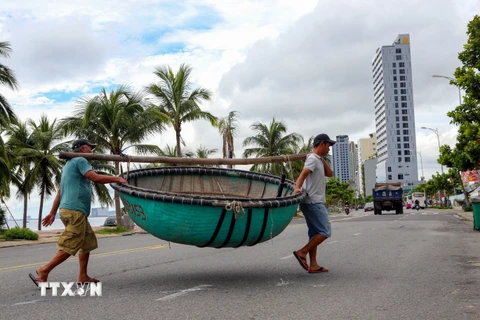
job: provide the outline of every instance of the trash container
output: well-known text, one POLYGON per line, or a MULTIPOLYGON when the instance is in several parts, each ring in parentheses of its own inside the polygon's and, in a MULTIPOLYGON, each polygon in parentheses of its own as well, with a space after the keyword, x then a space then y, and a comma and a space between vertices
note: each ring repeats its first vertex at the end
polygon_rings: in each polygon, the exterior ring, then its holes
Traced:
POLYGON ((480 199, 472 199, 471 202, 473 209, 473 228, 476 230, 480 230, 480 199))

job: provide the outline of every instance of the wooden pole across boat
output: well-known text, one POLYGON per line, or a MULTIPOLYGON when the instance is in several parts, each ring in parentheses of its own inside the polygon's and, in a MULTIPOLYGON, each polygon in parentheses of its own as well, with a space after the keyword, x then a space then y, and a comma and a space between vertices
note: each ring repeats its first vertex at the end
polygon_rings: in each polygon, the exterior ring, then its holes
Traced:
POLYGON ((252 158, 236 158, 232 159, 222 158, 183 158, 171 157, 149 156, 112 155, 88 153, 82 153, 60 152, 59 158, 66 159, 71 159, 77 157, 83 157, 89 160, 111 161, 118 162, 158 163, 194 165, 247 165, 286 162, 290 162, 294 161, 305 160, 307 154, 295 154, 279 156, 252 158))

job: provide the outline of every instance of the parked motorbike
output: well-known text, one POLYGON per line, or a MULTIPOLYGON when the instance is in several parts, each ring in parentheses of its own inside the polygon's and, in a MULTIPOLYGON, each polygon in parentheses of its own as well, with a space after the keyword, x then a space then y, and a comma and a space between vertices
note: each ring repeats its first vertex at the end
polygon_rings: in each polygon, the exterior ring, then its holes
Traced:
POLYGON ((415 207, 416 210, 418 211, 420 209, 419 204, 416 204, 415 207))
POLYGON ((346 215, 348 215, 350 211, 350 209, 348 205, 345 206, 345 211, 346 215))

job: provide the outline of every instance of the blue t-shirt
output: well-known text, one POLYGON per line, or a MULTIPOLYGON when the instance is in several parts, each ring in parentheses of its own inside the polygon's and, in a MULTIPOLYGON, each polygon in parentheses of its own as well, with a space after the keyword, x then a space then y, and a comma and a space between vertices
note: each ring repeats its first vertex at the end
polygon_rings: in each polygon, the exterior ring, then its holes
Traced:
POLYGON ((63 170, 60 185, 60 209, 67 209, 79 211, 86 215, 88 217, 90 213, 91 201, 91 181, 85 177, 85 174, 92 169, 92 168, 86 159, 82 157, 77 157, 68 161, 63 170))

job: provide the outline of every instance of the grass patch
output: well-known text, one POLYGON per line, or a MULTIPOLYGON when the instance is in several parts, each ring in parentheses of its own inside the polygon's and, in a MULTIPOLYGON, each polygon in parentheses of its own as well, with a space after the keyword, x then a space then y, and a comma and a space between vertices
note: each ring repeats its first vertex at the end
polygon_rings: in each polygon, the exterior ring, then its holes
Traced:
POLYGON ((4 239, 8 241, 9 240, 21 239, 30 240, 38 240, 39 236, 38 234, 32 231, 28 228, 25 228, 15 227, 5 231, 3 234, 4 239))
POLYGON ((118 227, 110 228, 105 228, 95 231, 96 234, 118 234, 123 233, 130 232, 132 231, 128 229, 123 227, 117 226, 118 227))

